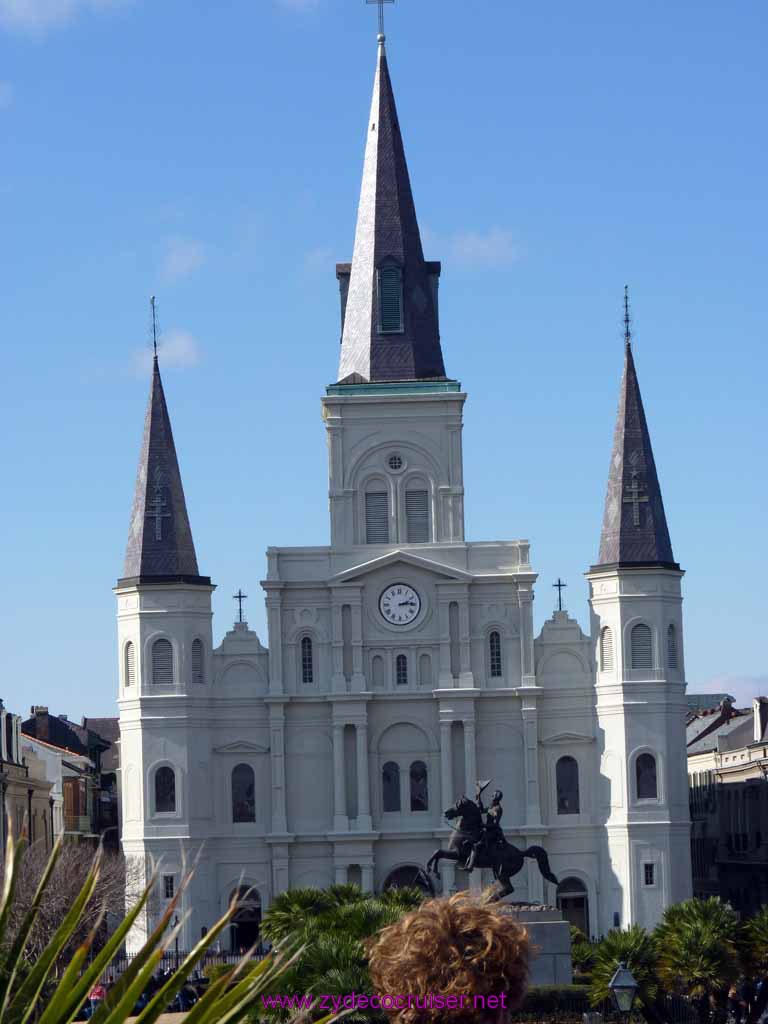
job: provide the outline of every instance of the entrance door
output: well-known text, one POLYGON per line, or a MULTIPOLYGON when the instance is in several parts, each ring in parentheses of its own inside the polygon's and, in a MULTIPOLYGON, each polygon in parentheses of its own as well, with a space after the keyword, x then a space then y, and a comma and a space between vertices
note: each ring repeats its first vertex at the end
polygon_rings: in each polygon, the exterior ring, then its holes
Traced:
POLYGON ((233 892, 230 899, 237 899, 239 905, 230 925, 231 939, 231 948, 233 952, 244 953, 258 944, 259 939, 261 916, 261 903, 259 894, 256 890, 243 886, 233 892))
POLYGON ((568 922, 580 930, 587 938, 590 934, 589 925, 589 916, 588 897, 586 887, 580 879, 571 877, 566 879, 558 886, 557 895, 557 905, 568 922))

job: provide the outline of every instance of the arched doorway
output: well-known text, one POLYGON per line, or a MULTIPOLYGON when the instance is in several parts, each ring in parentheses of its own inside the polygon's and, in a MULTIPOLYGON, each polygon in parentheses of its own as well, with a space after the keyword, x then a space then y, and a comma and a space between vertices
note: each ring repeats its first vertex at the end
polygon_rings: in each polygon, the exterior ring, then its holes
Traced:
POLYGON ((590 934, 589 925, 589 910, 587 889, 583 881, 574 877, 568 877, 561 882, 557 890, 557 906, 561 911, 566 920, 581 931, 588 938, 590 934))
POLYGON ((416 865, 405 865, 393 870, 387 877, 382 888, 386 891, 390 889, 399 888, 409 888, 413 887, 418 888, 426 893, 432 894, 423 868, 416 865))
POLYGON ((247 886, 242 886, 232 892, 230 899, 238 901, 238 908, 230 924, 231 948, 233 952, 245 953, 259 942, 259 937, 261 917, 261 901, 258 891, 247 886))

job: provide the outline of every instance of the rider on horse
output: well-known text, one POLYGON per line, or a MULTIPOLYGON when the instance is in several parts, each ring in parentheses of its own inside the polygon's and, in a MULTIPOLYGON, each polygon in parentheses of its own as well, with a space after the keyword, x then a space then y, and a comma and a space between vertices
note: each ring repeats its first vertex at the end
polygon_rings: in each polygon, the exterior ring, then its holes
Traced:
POLYGON ((490 784, 490 780, 477 783, 476 802, 485 820, 479 836, 473 844, 465 869, 468 873, 472 871, 476 861, 481 852, 489 853, 495 845, 504 845, 504 836, 500 824, 503 813, 501 802, 504 794, 498 789, 493 793, 490 808, 485 808, 482 799, 483 790, 490 784))

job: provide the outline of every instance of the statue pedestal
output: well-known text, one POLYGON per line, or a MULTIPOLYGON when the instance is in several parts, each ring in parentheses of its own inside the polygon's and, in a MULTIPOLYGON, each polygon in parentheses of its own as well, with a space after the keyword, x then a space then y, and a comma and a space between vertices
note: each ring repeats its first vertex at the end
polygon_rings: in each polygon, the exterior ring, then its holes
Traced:
POLYGON ((573 972, 571 956, 570 924, 563 918, 562 912, 554 907, 539 904, 514 902, 508 898, 501 901, 528 930, 532 949, 530 985, 568 985, 573 983, 573 972))

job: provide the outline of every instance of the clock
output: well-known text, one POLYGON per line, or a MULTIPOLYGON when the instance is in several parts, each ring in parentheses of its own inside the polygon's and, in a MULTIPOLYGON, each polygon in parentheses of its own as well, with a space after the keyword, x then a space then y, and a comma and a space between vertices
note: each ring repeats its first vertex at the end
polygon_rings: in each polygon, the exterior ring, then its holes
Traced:
POLYGON ((404 583, 396 583, 389 586, 381 595, 379 601, 379 611, 387 623, 397 626, 405 626, 411 624, 419 615, 421 608, 421 598, 414 588, 404 583))

